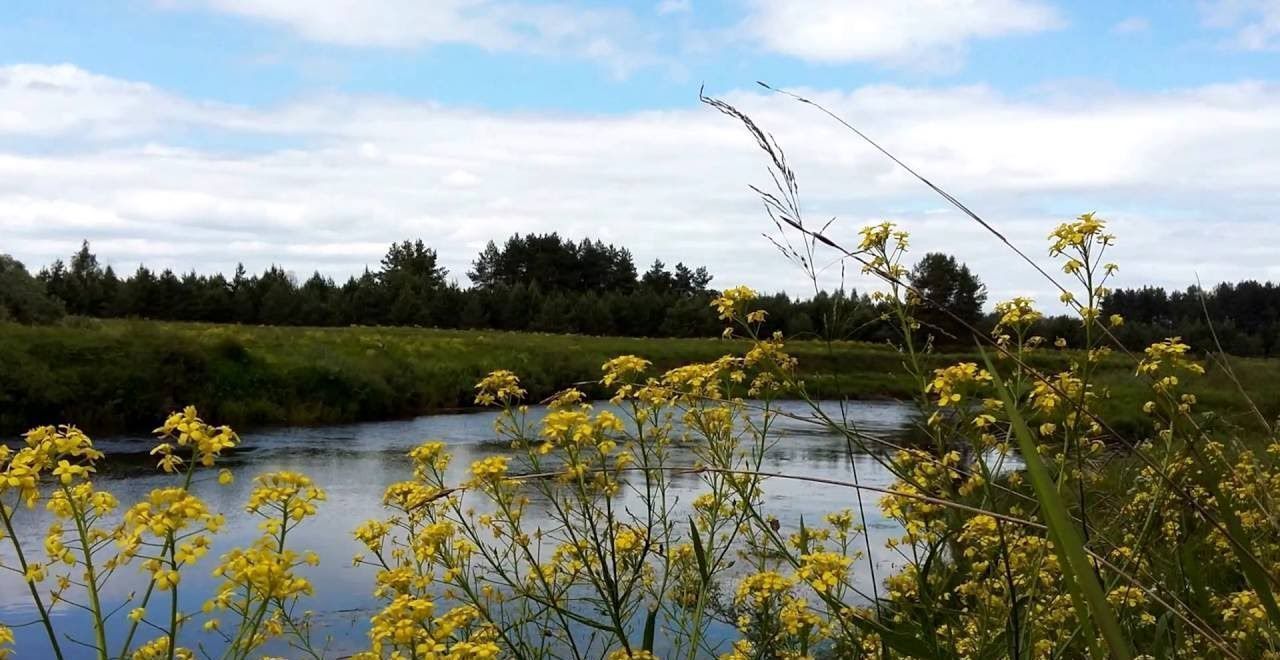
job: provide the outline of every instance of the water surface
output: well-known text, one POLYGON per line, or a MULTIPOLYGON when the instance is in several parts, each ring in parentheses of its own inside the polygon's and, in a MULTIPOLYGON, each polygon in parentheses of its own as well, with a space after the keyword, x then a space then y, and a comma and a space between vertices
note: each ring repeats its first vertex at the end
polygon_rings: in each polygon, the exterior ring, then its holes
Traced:
MULTIPOLYGON (((473 460, 512 451, 494 438, 495 411, 463 414, 433 415, 407 420, 305 428, 266 429, 242 434, 243 449, 223 462, 236 476, 232 486, 217 486, 213 471, 204 472, 193 489, 214 508, 227 514, 227 525, 214 539, 214 548, 201 562, 184 573, 179 592, 182 611, 196 612, 219 582, 210 575, 219 555, 231 547, 247 545, 259 535, 258 519, 241 512, 256 474, 287 469, 307 474, 326 490, 328 497, 317 515, 289 535, 292 548, 315 550, 322 564, 308 573, 317 593, 306 605, 316 612, 318 638, 331 637, 331 655, 343 655, 364 645, 367 622, 377 604, 371 595, 372 570, 351 567, 351 557, 364 549, 349 533, 360 521, 386 515, 380 500, 385 486, 410 477, 411 467, 404 453, 426 439, 445 440, 454 458, 450 468, 454 481, 463 481, 466 468, 473 460)), ((893 480, 872 455, 850 454, 843 436, 811 423, 779 416, 774 426, 776 442, 765 455, 763 471, 850 481, 855 470, 861 484, 886 487, 893 480)), ((156 473, 146 452, 154 442, 148 437, 105 438, 95 443, 113 459, 99 478, 99 486, 119 496, 122 510, 155 488, 173 485, 174 477, 156 473)), ((857 506, 856 490, 774 478, 765 482, 766 510, 788 528, 797 527, 800 519, 819 521, 824 513, 857 506)), ((894 569, 894 558, 883 549, 885 539, 898 533, 896 524, 879 516, 875 494, 863 494, 873 556, 854 566, 855 586, 865 593, 872 593, 872 567, 880 580, 894 569)), ((897 402, 853 402, 845 404, 846 419, 860 431, 888 437, 902 437, 913 422, 913 408, 897 402)), ((15 627, 37 617, 21 579, 10 571, 0 571, 0 621, 15 627)), ((51 518, 42 509, 18 511, 19 534, 29 555, 43 560, 42 538, 51 518)), ((106 586, 105 602, 117 605, 147 583, 133 565, 116 574, 106 586)), ((15 629, 20 657, 44 657, 48 651, 42 628, 33 625, 15 629)), ((83 639, 93 638, 85 613, 64 605, 54 610, 61 629, 83 639)), ((697 476, 673 477, 667 493, 683 509, 702 489, 697 476)), ((217 636, 201 632, 198 623, 183 630, 178 643, 189 648, 201 642, 214 656, 221 645, 217 636)), ((109 621, 109 639, 121 642, 128 604, 109 621)), ((776 404, 785 413, 805 416, 813 413, 802 401, 776 404)), ((687 449, 674 449, 671 464, 693 464, 694 458, 687 449)), ((62 647, 69 657, 92 657, 88 650, 66 641, 62 647)), ((0 548, 0 563, 15 565, 12 549, 6 540, 0 548)), ((826 402, 822 409, 839 420, 840 403, 826 402)), ((140 629, 139 642, 159 633, 140 629)), ((160 610, 153 608, 152 617, 160 621, 160 610)))

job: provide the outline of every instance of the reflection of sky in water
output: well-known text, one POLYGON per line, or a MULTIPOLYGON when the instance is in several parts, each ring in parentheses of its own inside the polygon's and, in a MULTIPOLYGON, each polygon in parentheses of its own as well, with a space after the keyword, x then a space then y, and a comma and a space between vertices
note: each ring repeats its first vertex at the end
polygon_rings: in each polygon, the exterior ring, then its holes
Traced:
MULTIPOLYGON (((383 487, 411 476, 406 451, 425 439, 445 439, 454 457, 450 470, 456 483, 473 460, 510 450, 494 440, 492 425, 497 413, 480 413, 428 416, 410 420, 309 428, 263 430, 244 434, 244 449, 223 463, 236 474, 235 484, 219 488, 208 471, 194 488, 214 509, 227 514, 227 527, 214 537, 214 548, 198 565, 184 573, 180 589, 180 608, 185 612, 197 612, 218 583, 210 574, 220 554, 232 547, 247 545, 258 535, 257 519, 241 512, 256 474, 280 470, 300 471, 312 477, 329 494, 317 516, 290 535, 292 548, 316 550, 322 558, 321 566, 308 572, 317 594, 303 605, 317 612, 317 641, 332 635, 332 651, 345 651, 364 645, 367 622, 374 606, 371 570, 351 567, 350 558, 362 549, 349 532, 363 520, 385 515, 380 503, 383 487)), ((763 471, 851 481, 853 473, 844 439, 811 423, 779 417, 774 426, 774 445, 765 456, 763 471)), ((855 489, 774 478, 765 483, 766 512, 780 519, 784 531, 798 527, 800 518, 820 524, 824 513, 858 506, 855 489)), ((118 495, 122 510, 154 488, 172 485, 174 479, 151 471, 150 439, 119 438, 96 443, 113 459, 99 478, 99 486, 118 495)), ((849 422, 863 432, 893 436, 904 432, 911 422, 912 408, 895 402, 855 402, 846 405, 849 422)), ((0 621, 12 626, 35 620, 36 615, 20 576, 0 570, 0 621)), ((885 539, 898 533, 895 524, 880 517, 875 493, 863 493, 878 579, 892 571, 892 557, 883 548, 885 539)), ((18 511, 16 522, 29 558, 43 559, 42 538, 50 520, 42 508, 18 511)), ((135 565, 122 570, 106 586, 104 597, 109 609, 146 585, 135 565)), ((677 520, 703 486, 696 475, 672 475, 667 496, 676 500, 677 520)), ((93 637, 84 613, 64 604, 54 610, 61 630, 85 640, 93 637)), ((41 657, 48 647, 41 627, 34 625, 15 629, 20 657, 41 657)), ((883 487, 889 485, 892 477, 869 455, 855 455, 854 464, 861 484, 883 487)), ((179 636, 180 645, 191 647, 200 642, 215 650, 219 638, 201 631, 199 616, 179 636)), ((871 571, 865 560, 854 566, 855 586, 864 593, 872 592, 871 571)), ((128 604, 109 621, 111 643, 122 641, 128 604)), ((690 465, 695 459, 687 449, 676 448, 669 464, 690 465)), ((150 619, 167 619, 167 596, 153 604, 150 619)), ((87 649, 65 641, 62 648, 69 657, 91 657, 87 649)), ((800 415, 811 414, 805 403, 781 403, 781 410, 800 415)), ((0 561, 11 566, 16 563, 7 540, 0 546, 0 561)), ((840 419, 838 403, 827 403, 822 408, 835 419, 840 419)), ((143 627, 135 641, 142 642, 160 633, 143 627)))

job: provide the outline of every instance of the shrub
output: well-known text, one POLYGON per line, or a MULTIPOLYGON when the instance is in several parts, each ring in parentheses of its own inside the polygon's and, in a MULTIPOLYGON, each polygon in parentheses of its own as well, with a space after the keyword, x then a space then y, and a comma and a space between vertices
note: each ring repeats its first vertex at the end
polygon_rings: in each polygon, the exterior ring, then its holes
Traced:
POLYGON ((23 264, 7 255, 0 254, 0 321, 10 320, 25 324, 47 324, 60 319, 64 313, 63 305, 57 300, 47 295, 44 285, 29 274, 23 264))

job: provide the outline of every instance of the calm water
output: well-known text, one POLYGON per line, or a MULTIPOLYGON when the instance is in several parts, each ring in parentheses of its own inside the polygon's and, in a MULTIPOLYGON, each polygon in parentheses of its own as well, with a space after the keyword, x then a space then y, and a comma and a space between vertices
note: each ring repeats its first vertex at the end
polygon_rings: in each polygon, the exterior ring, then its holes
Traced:
MULTIPOLYGON (((351 567, 350 558, 363 549, 349 534, 364 519, 385 516, 380 500, 384 486, 409 478, 411 469, 403 453, 425 439, 444 439, 453 454, 454 481, 461 481, 467 466, 475 459, 511 451, 493 440, 494 411, 463 414, 426 416, 410 420, 308 428, 269 429, 243 434, 244 450, 224 462, 237 478, 231 487, 219 487, 210 472, 194 489, 228 519, 210 554, 184 575, 180 590, 182 611, 196 612, 217 583, 210 573, 221 553, 234 546, 249 544, 258 534, 256 518, 240 513, 256 474, 287 469, 308 474, 328 492, 319 514, 290 535, 291 547, 318 551, 323 563, 309 573, 317 593, 307 605, 316 612, 318 638, 331 636, 330 652, 336 656, 364 644, 367 621, 376 604, 371 595, 372 571, 351 567)), ((780 417, 775 425, 777 444, 767 453, 762 470, 851 481, 854 468, 865 485, 887 486, 892 478, 870 455, 854 455, 852 464, 842 437, 805 422, 780 417)), ((826 512, 856 507, 856 490, 774 478, 765 483, 766 509, 788 527, 797 527, 801 517, 818 522, 826 512)), ((96 444, 110 456, 131 455, 126 459, 116 459, 100 479, 100 485, 119 496, 122 510, 154 488, 173 484, 173 478, 151 472, 149 437, 101 439, 96 444)), ((861 431, 888 436, 903 435, 914 419, 911 407, 893 402, 852 402, 846 408, 849 421, 861 431)), ((35 614, 20 578, 9 571, 0 571, 0 620, 12 627, 34 620, 35 614)), ((884 540, 899 531, 894 523, 879 517, 874 494, 864 494, 877 577, 893 572, 893 557, 883 550, 884 540)), ((18 513, 19 532, 29 553, 43 560, 42 539, 50 518, 41 510, 23 510, 18 513)), ((115 575, 106 587, 105 603, 118 604, 146 584, 132 566, 115 575)), ((38 625, 15 629, 20 657, 44 657, 48 645, 38 625)), ((86 616, 65 604, 54 611, 61 629, 90 640, 86 616)), ((702 490, 696 475, 673 479, 669 492, 683 508, 702 490)), ((217 636, 200 632, 199 621, 186 627, 178 643, 190 647, 201 641, 211 650, 219 647, 217 636)), ((858 588, 871 592, 871 569, 866 560, 853 568, 858 588)), ((121 640, 128 605, 111 620, 113 645, 121 640)), ((65 641, 62 648, 72 657, 89 657, 87 650, 65 641)), ((802 415, 810 412, 803 403, 782 403, 780 409, 802 415)), ((0 549, 0 562, 15 564, 7 540, 0 549)), ((671 464, 691 464, 694 458, 677 450, 671 464)), ((839 403, 827 403, 823 408, 838 419, 839 403)), ((148 632, 140 627, 138 641, 149 639, 148 632)), ((160 620, 158 608, 150 618, 160 620)))

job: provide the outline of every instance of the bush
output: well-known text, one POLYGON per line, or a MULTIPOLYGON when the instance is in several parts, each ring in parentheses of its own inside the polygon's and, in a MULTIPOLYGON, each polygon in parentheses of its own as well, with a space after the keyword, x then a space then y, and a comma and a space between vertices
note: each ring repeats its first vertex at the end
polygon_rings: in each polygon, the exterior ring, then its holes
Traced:
POLYGON ((7 255, 0 254, 0 321, 12 321, 25 324, 49 324, 63 317, 64 311, 61 302, 47 295, 44 285, 29 274, 23 264, 7 255))

